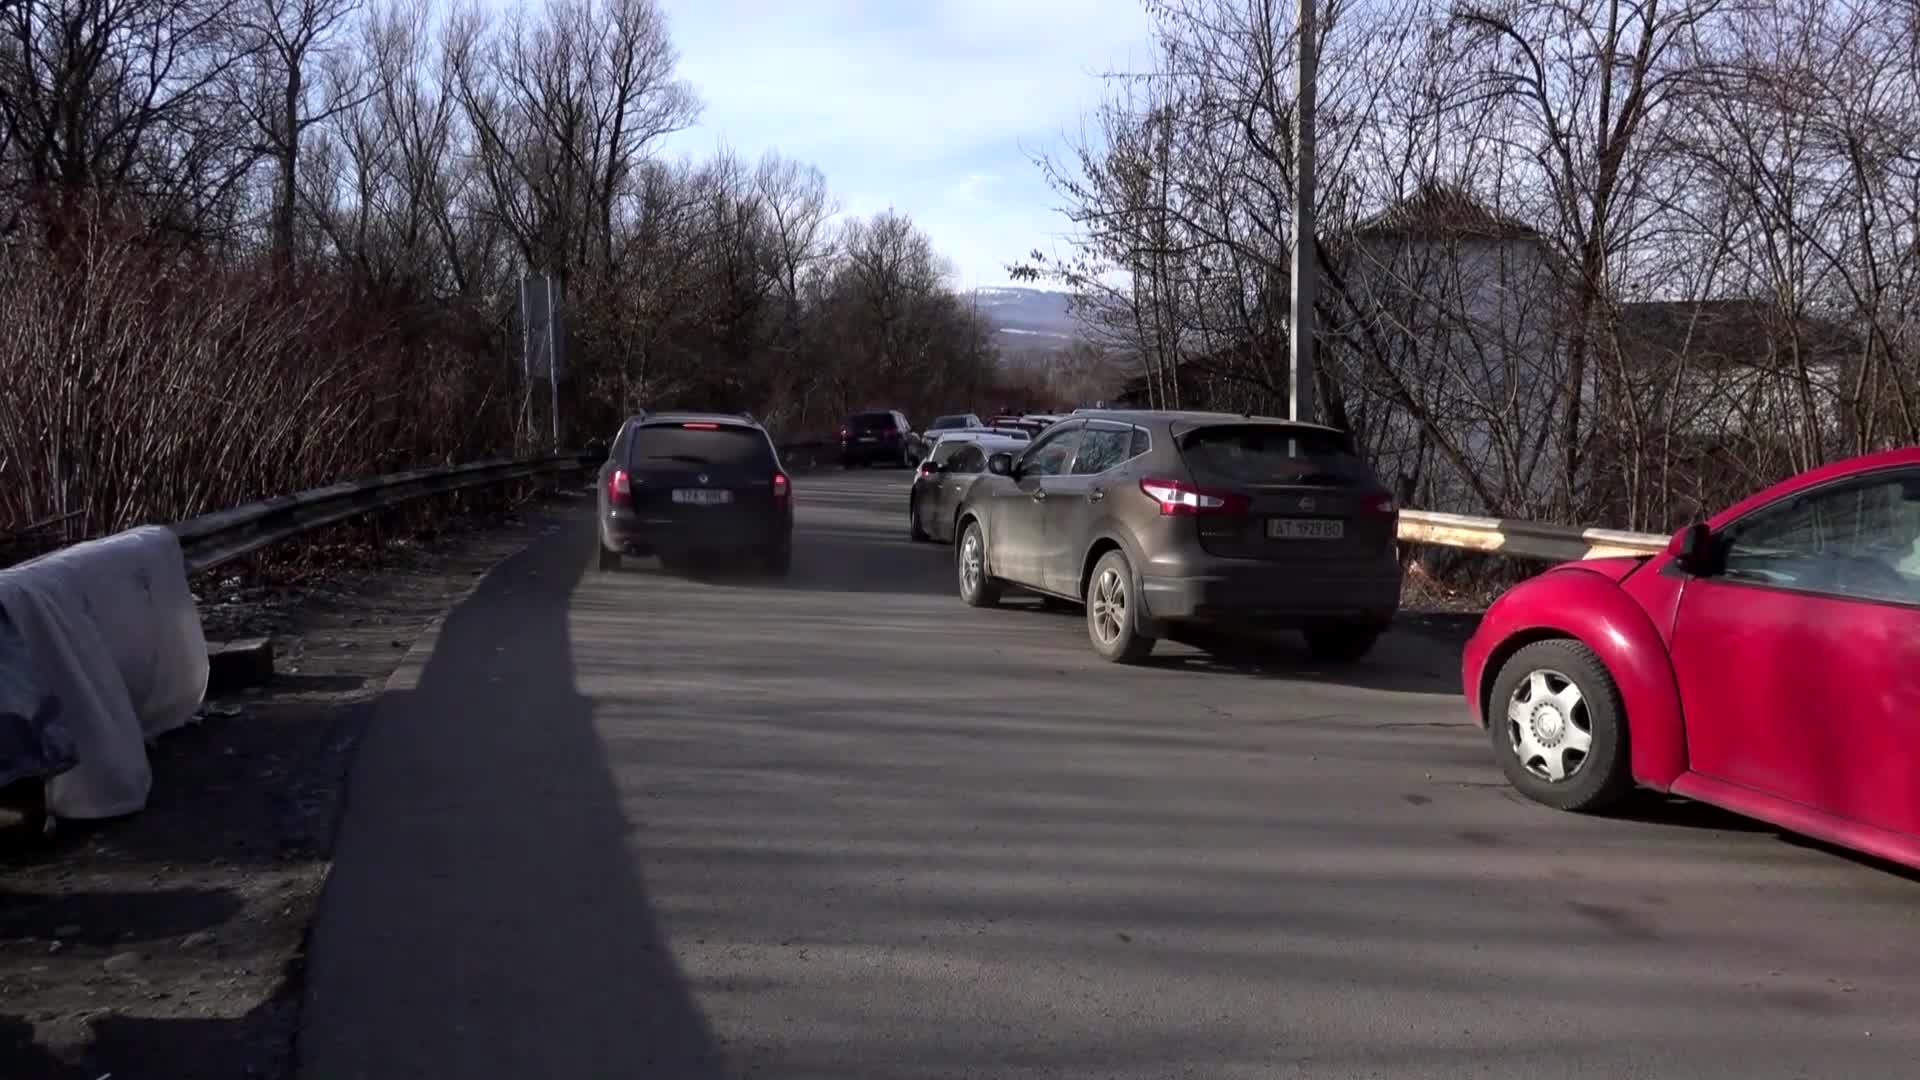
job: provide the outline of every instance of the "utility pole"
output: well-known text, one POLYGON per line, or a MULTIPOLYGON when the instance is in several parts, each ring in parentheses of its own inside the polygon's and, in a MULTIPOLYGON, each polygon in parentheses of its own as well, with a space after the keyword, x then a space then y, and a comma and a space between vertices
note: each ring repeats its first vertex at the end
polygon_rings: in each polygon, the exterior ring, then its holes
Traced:
POLYGON ((1314 120, 1317 59, 1314 23, 1314 0, 1297 0, 1297 71, 1295 161, 1296 181, 1291 269, 1292 299, 1290 327, 1289 419, 1311 423, 1315 415, 1315 295, 1318 279, 1315 240, 1314 120))

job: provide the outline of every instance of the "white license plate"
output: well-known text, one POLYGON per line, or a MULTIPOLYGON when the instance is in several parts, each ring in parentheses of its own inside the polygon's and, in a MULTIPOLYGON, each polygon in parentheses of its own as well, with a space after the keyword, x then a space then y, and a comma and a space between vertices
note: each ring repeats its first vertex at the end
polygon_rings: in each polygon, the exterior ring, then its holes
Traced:
POLYGON ((1272 518, 1267 521, 1267 536, 1272 539, 1305 540, 1336 540, 1344 537, 1344 520, 1334 519, 1272 518))
POLYGON ((675 489, 672 494, 672 499, 675 503, 697 505, 717 505, 731 503, 733 492, 728 490, 710 489, 675 489))

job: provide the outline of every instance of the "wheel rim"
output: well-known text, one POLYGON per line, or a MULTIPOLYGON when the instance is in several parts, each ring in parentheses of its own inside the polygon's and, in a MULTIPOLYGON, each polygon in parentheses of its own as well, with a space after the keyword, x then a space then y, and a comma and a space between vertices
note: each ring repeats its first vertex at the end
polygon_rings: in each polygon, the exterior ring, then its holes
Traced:
POLYGON ((1124 630, 1127 611, 1126 583, 1116 568, 1108 567, 1101 570, 1094 583, 1088 607, 1091 627, 1096 638, 1102 645, 1111 645, 1117 642, 1124 630))
POLYGON ((1521 765, 1531 774, 1550 783, 1564 782, 1579 774, 1589 758, 1593 740, 1591 716, 1578 685, 1561 671, 1543 668, 1532 671, 1513 692, 1507 705, 1507 726, 1510 745, 1521 765))
POLYGON ((964 593, 970 596, 976 593, 984 574, 982 547, 977 530, 970 529, 963 542, 960 563, 961 586, 964 593))

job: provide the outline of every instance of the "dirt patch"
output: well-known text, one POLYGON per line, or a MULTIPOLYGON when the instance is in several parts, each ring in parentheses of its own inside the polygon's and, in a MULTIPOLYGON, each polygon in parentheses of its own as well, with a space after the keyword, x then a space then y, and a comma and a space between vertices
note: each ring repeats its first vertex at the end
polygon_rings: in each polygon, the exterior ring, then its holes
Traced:
POLYGON ((494 565, 545 531, 576 497, 558 497, 513 513, 473 517, 435 539, 394 545, 353 569, 299 582, 262 585, 237 576, 198 582, 208 638, 272 635, 279 657, 272 685, 208 701, 199 721, 151 746, 154 788, 146 811, 118 821, 62 825, 48 836, 29 828, 0 829, 0 1076, 13 1080, 97 1080, 101 1077, 277 1078, 291 1074, 304 937, 327 869, 349 764, 379 692, 414 640, 494 565))

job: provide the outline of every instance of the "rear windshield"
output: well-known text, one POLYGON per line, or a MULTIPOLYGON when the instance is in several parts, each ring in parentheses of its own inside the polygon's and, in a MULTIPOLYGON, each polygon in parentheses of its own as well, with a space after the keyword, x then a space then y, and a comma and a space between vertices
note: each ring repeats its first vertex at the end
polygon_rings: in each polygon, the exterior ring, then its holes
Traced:
POLYGON ((636 465, 670 462, 698 465, 745 466, 771 466, 773 462, 770 445, 759 430, 724 423, 714 428, 689 428, 676 424, 645 425, 636 429, 628 459, 636 465))
POLYGON ((1371 487, 1376 482, 1366 463, 1348 449, 1342 436, 1332 433, 1268 425, 1223 425, 1204 428, 1190 433, 1180 442, 1185 458, 1198 477, 1207 481, 1248 485, 1289 484, 1342 487, 1371 487))
POLYGON ((938 417, 931 423, 929 430, 940 430, 971 427, 975 419, 970 415, 950 415, 938 417))
POLYGON ((892 414, 887 412, 856 413, 848 419, 848 426, 856 430, 890 429, 895 427, 896 423, 892 414))

